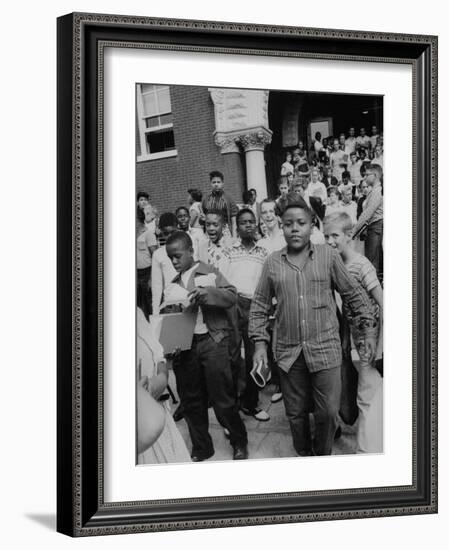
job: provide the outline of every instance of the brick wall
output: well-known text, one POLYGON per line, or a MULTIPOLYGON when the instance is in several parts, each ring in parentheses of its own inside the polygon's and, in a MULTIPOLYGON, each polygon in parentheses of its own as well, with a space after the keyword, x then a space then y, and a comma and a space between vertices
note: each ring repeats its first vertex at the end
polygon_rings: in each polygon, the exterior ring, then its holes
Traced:
POLYGON ((183 86, 172 86, 170 90, 172 108, 175 146, 178 152, 176 157, 136 163, 136 192, 145 191, 149 193, 151 203, 158 207, 160 213, 173 210, 178 206, 187 204, 187 189, 191 187, 200 188, 205 194, 210 190, 208 173, 212 170, 221 170, 225 177, 225 191, 232 195, 237 201, 241 201, 241 193, 243 189, 245 176, 243 155, 234 153, 222 155, 214 142, 213 133, 215 128, 214 105, 206 87, 183 86))

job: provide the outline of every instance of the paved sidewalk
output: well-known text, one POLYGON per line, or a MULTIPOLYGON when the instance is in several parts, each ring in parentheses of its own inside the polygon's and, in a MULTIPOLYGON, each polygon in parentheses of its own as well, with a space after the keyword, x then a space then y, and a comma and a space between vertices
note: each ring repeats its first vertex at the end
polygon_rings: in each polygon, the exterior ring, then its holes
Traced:
MULTIPOLYGON (((261 422, 251 417, 241 414, 247 429, 249 441, 248 447, 250 459, 265 458, 293 457, 297 456, 293 446, 289 425, 285 413, 283 400, 277 403, 271 403, 271 396, 276 388, 272 385, 268 385, 260 394, 260 406, 269 413, 271 419, 267 422, 261 422)), ((216 454, 209 460, 219 461, 232 459, 232 448, 225 436, 223 429, 216 419, 212 408, 209 408, 209 430, 213 440, 216 454)), ((342 436, 334 442, 333 454, 338 455, 355 453, 356 445, 355 437, 356 431, 356 424, 349 426, 341 423, 342 436)), ((182 420, 176 423, 190 451, 191 445, 186 422, 182 420)), ((174 379, 170 379, 170 386, 174 392, 176 385, 174 379)), ((172 410, 174 411, 178 405, 173 405, 172 410)))

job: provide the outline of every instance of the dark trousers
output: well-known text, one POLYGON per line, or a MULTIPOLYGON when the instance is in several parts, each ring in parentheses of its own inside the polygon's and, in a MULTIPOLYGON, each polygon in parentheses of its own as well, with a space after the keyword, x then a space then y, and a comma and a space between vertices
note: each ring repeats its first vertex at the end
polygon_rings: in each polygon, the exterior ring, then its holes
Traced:
POLYGON ((137 306, 142 310, 144 314, 146 319, 148 320, 151 313, 152 308, 151 299, 150 282, 151 278, 151 266, 143 269, 137 269, 137 306))
POLYGON ((240 296, 238 298, 238 328, 240 337, 239 348, 241 347, 241 343, 243 340, 245 359, 245 388, 241 398, 241 405, 249 410, 253 410, 257 408, 259 396, 259 389, 257 385, 250 374, 253 366, 254 344, 249 338, 248 333, 249 312, 251 303, 251 300, 240 296))
POLYGON ((240 399, 245 389, 246 383, 246 370, 244 362, 241 355, 241 337, 239 327, 239 316, 237 304, 227 310, 228 321, 230 327, 229 336, 229 352, 234 389, 234 393, 239 403, 240 399))
POLYGON ((309 372, 303 352, 292 366, 288 373, 279 368, 281 386, 287 418, 290 424, 294 447, 299 456, 306 456, 311 454, 320 455, 330 455, 337 426, 337 421, 341 390, 341 371, 340 367, 316 372, 309 372), (314 440, 312 445, 309 417, 309 412, 313 412, 314 420, 314 440))
POLYGON ((383 231, 383 220, 381 219, 369 225, 366 232, 365 245, 365 255, 375 268, 378 275, 380 271, 383 251, 382 247, 383 231))
POLYGON ((221 425, 229 430, 231 446, 244 446, 248 443, 246 429, 239 415, 234 389, 229 358, 229 344, 227 336, 221 342, 216 343, 209 334, 194 336, 191 350, 182 352, 174 367, 178 391, 192 442, 192 456, 205 457, 213 453, 214 449, 212 440, 208 430, 208 406, 210 401, 217 418, 221 425))

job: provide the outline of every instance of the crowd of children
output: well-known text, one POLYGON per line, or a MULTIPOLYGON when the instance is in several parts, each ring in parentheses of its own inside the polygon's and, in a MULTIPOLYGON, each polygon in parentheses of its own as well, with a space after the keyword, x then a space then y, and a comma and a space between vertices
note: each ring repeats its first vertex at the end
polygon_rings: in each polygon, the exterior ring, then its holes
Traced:
POLYGON ((214 455, 214 443, 208 431, 208 406, 212 407, 232 446, 234 459, 248 459, 248 435, 240 412, 263 422, 270 422, 269 413, 259 407, 259 388, 271 377, 274 384, 273 402, 283 399, 295 449, 299 456, 330 454, 337 429, 341 387, 341 317, 349 323, 352 344, 357 353, 358 389, 357 393, 358 419, 357 442, 359 452, 382 452, 382 377, 377 367, 381 356, 383 199, 383 138, 374 125, 369 137, 362 127, 357 138, 354 128, 336 138, 324 138, 317 132, 310 148, 306 151, 303 142, 286 154, 279 175, 279 196, 258 201, 254 188, 244 191, 241 205, 224 191, 225 179, 220 171, 209 173, 211 189, 205 197, 199 189, 188 189, 188 203, 159 216, 147 193, 137 194, 137 304, 142 312, 141 325, 153 314, 164 313, 161 305, 177 285, 188 291, 190 307, 196 316, 192 348, 172 358, 180 404, 174 419, 185 418, 190 433, 192 461, 203 461, 214 455), (309 422, 311 412, 314 419, 313 440, 309 422), (262 384, 256 382, 255 369, 262 377, 262 384))

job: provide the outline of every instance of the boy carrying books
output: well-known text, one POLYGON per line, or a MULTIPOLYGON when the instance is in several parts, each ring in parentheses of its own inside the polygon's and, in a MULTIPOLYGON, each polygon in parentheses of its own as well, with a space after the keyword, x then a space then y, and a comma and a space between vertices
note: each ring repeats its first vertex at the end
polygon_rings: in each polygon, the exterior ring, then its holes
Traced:
POLYGON ((314 245, 309 241, 312 230, 312 213, 306 203, 302 201, 288 206, 282 216, 283 228, 287 246, 281 250, 273 253, 266 260, 251 306, 249 318, 249 334, 255 345, 254 362, 268 364, 267 349, 269 341, 268 322, 273 297, 277 300, 277 307, 273 341, 273 351, 280 370, 280 381, 287 417, 289 421, 295 449, 299 456, 331 454, 340 401, 342 352, 333 290, 335 286, 350 310, 361 335, 360 343, 364 348, 367 357, 371 358, 375 351, 375 338, 373 334, 376 323, 370 301, 364 290, 348 272, 337 252, 327 245, 314 245), (310 411, 314 414, 315 434, 312 446, 309 418, 310 411))
POLYGON ((246 429, 239 415, 232 377, 229 353, 229 327, 227 309, 236 304, 237 298, 236 290, 217 269, 202 262, 194 262, 192 241, 186 232, 176 232, 167 239, 166 252, 178 274, 173 281, 187 290, 191 308, 197 315, 191 349, 180 353, 179 360, 174 365, 177 386, 192 443, 192 460, 196 462, 206 460, 214 454, 213 442, 208 430, 208 406, 210 402, 220 424, 228 430, 235 460, 248 458, 246 429))

